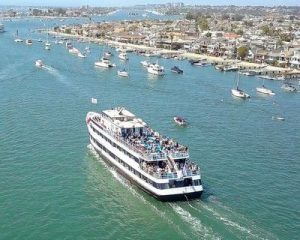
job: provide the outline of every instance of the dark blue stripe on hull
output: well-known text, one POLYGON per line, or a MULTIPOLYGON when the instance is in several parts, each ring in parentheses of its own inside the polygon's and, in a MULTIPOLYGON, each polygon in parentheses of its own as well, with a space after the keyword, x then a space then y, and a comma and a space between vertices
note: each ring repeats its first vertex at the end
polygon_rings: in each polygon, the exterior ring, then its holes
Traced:
POLYGON ((146 189, 133 179, 120 169, 119 168, 119 167, 114 164, 108 159, 100 152, 96 149, 94 148, 96 151, 102 158, 106 163, 115 168, 117 172, 128 180, 133 184, 135 185, 144 191, 158 200, 166 202, 169 201, 185 201, 197 198, 200 198, 202 194, 202 190, 201 192, 194 192, 186 194, 179 194, 163 196, 156 195, 156 194, 146 189))

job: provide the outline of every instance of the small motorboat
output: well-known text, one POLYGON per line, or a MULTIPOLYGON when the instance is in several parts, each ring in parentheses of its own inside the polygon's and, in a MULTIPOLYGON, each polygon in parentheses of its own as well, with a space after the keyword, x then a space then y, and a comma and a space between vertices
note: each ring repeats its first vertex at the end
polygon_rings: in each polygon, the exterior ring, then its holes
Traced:
POLYGON ((129 75, 129 73, 124 69, 122 70, 118 70, 117 74, 118 72, 118 76, 124 77, 128 77, 129 75))
POLYGON ((292 84, 288 83, 285 83, 280 87, 284 90, 290 92, 296 92, 297 91, 296 86, 295 88, 292 84))
POLYGON ((87 57, 86 54, 84 54, 80 52, 76 55, 80 58, 86 58, 87 57))
POLYGON ((128 56, 127 56, 126 52, 122 52, 119 54, 119 58, 122 60, 126 60, 124 61, 128 60, 128 56))
POLYGON ((149 62, 145 60, 146 61, 141 61, 141 65, 142 63, 143 67, 147 67, 145 68, 149 67, 150 63, 151 62, 149 62))
POLYGON ((171 71, 178 74, 183 74, 183 69, 182 71, 179 67, 175 66, 171 68, 171 71))
POLYGON ((44 62, 43 64, 42 60, 38 60, 35 62, 35 66, 41 68, 44 66, 44 62))
POLYGON ((32 45, 32 43, 33 43, 31 39, 27 39, 26 41, 26 45, 32 45))
POLYGON ((189 124, 187 122, 184 118, 177 116, 173 118, 175 119, 174 120, 177 125, 182 126, 186 126, 189 124))
POLYGON ((112 55, 113 54, 109 51, 108 51, 104 53, 104 56, 107 57, 111 57, 112 55))

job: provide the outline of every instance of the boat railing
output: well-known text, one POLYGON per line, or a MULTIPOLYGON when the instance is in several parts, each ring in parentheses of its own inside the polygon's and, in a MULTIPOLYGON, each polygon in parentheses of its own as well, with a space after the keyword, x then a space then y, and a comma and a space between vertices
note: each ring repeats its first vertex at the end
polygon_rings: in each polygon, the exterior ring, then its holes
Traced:
POLYGON ((189 158, 189 153, 187 152, 170 152, 172 153, 168 153, 168 156, 174 159, 176 159, 189 158))
POLYGON ((158 179, 174 179, 178 178, 178 176, 176 172, 165 172, 165 171, 161 169, 162 170, 158 170, 154 171, 153 169, 148 166, 143 166, 143 164, 140 164, 140 168, 147 173, 152 176, 158 179))
POLYGON ((166 154, 162 152, 156 153, 146 153, 137 148, 137 147, 129 142, 124 140, 121 136, 110 130, 106 129, 104 125, 101 122, 94 120, 94 122, 97 126, 101 128, 101 130, 105 132, 115 139, 116 139, 124 145, 131 150, 140 154, 145 160, 150 161, 159 161, 166 160, 167 158, 166 154))

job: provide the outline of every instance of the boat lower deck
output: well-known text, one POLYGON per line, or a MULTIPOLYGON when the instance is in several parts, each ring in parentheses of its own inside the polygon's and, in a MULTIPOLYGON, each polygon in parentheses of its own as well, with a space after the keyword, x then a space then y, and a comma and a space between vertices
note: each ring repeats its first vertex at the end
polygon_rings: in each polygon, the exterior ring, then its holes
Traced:
POLYGON ((201 197, 203 191, 198 191, 187 193, 181 194, 177 194, 159 195, 156 193, 151 191, 144 187, 140 184, 134 179, 123 171, 118 165, 113 163, 109 158, 104 155, 101 150, 97 149, 98 148, 94 146, 92 142, 91 142, 94 149, 101 158, 110 166, 114 168, 118 173, 124 177, 131 183, 135 185, 141 189, 155 198, 161 201, 185 201, 201 197))

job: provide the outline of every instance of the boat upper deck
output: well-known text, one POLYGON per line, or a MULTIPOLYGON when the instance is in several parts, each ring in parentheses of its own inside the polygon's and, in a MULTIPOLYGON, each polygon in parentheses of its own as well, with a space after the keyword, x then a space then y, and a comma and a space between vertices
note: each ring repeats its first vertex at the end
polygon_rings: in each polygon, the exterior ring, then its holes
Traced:
POLYGON ((180 144, 174 140, 168 137, 161 135, 150 128, 142 119, 136 118, 136 116, 128 111, 123 109, 117 111, 113 110, 107 110, 100 114, 94 115, 93 120, 101 126, 101 128, 107 132, 113 137, 124 144, 132 150, 139 153, 143 157, 145 161, 160 161, 167 160, 168 157, 174 159, 184 159, 189 158, 188 148, 180 144), (109 127, 107 121, 114 125, 109 127))

